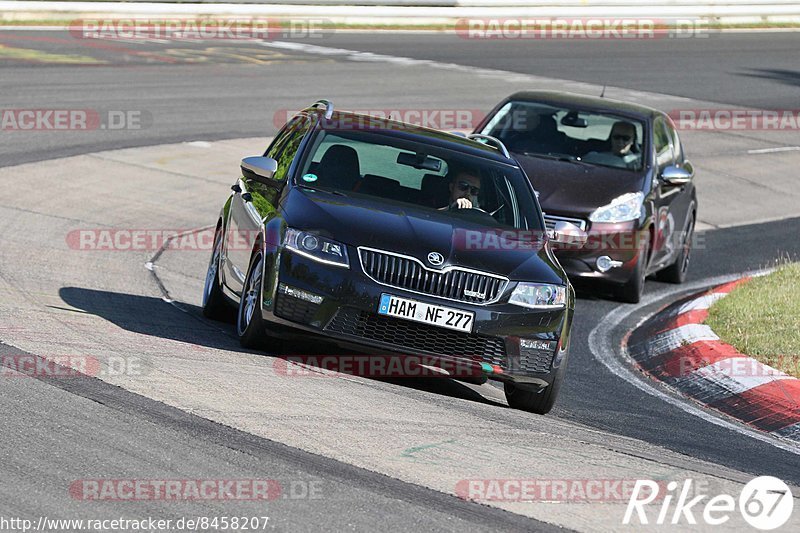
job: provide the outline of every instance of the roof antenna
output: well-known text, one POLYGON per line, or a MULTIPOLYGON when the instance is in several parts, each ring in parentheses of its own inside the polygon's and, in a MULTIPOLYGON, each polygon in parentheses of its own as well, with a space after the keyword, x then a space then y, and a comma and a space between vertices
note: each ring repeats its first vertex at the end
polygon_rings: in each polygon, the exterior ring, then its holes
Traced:
POLYGON ((601 98, 605 97, 604 96, 605 90, 606 90, 606 86, 604 83, 603 88, 601 92, 600 97, 601 98))

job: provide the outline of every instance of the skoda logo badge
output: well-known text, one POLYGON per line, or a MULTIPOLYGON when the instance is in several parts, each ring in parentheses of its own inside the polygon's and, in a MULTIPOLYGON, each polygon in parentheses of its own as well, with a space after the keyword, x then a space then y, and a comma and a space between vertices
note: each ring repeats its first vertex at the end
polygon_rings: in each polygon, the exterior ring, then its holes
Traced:
POLYGON ((436 252, 430 252, 427 256, 427 260, 431 265, 438 266, 442 265, 444 261, 444 257, 440 253, 436 252))

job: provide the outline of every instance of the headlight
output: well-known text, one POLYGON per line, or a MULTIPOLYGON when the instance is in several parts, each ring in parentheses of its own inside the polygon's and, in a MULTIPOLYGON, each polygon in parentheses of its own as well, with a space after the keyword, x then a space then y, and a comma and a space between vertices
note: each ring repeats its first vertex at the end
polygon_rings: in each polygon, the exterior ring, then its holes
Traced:
POLYGON ((566 303, 566 287, 558 285, 527 283, 519 283, 510 296, 509 303, 526 307, 540 309, 551 309, 564 307, 566 303))
POLYGON ((616 198, 610 203, 593 211, 589 216, 589 221, 596 222, 615 223, 639 219, 642 211, 643 195, 641 192, 623 194, 616 198))
POLYGON ((349 261, 346 248, 344 244, 314 234, 309 232, 304 232, 289 228, 286 232, 284 244, 286 248, 290 249, 296 253, 322 263, 349 268, 349 261))

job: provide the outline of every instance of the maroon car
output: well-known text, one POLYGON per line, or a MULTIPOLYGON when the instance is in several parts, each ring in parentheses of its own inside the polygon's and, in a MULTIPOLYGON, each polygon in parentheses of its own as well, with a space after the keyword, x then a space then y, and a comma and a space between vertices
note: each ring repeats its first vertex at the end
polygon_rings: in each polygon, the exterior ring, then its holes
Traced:
POLYGON ((559 221, 571 222, 589 233, 588 243, 580 249, 563 248, 557 252, 557 257, 573 282, 610 285, 620 300, 635 303, 641 299, 645 277, 656 274, 661 280, 677 283, 684 282, 689 263, 697 206, 693 167, 687 159, 673 123, 665 113, 645 106, 568 93, 532 91, 513 94, 498 104, 474 131, 501 139, 526 172, 536 190, 549 230, 559 221))

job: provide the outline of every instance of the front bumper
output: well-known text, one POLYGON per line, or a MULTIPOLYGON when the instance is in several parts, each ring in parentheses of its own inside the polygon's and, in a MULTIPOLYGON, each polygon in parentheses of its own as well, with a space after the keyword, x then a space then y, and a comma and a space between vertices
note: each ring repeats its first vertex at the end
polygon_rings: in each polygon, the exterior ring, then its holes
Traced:
POLYGON ((566 358, 574 295, 569 291, 567 308, 554 310, 535 310, 504 303, 516 284, 511 282, 498 304, 478 305, 442 299, 379 284, 365 275, 357 261, 351 261, 350 269, 322 264, 284 249, 269 255, 265 272, 262 311, 263 317, 270 325, 270 333, 285 337, 319 337, 343 347, 377 355, 394 354, 434 357, 443 361, 468 362, 487 373, 489 378, 545 386, 551 383, 555 372, 566 358), (475 313, 473 330, 470 334, 377 314, 380 298, 383 293, 475 313))
POLYGON ((646 234, 638 229, 638 221, 613 224, 603 223, 591 223, 587 231, 587 243, 579 249, 569 245, 554 246, 555 254, 570 279, 576 281, 603 282, 621 285, 627 283, 633 274, 638 260, 641 240, 646 234), (606 271, 599 268, 597 260, 604 256, 614 263, 614 266, 606 271))

